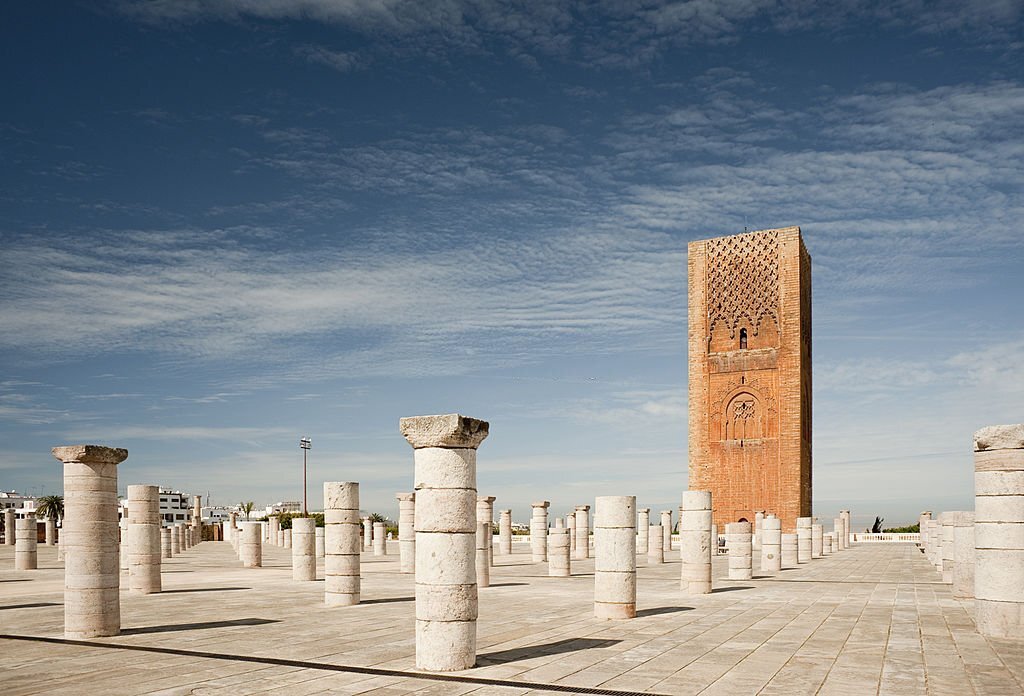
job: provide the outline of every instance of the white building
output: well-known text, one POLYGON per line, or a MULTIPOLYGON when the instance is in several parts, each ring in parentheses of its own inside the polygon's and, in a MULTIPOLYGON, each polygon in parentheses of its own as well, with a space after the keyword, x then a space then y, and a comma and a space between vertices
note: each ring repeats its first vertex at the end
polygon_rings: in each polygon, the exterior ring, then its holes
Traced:
POLYGON ((267 515, 282 513, 298 513, 302 511, 302 505, 301 501, 279 501, 279 502, 267 505, 264 514, 267 515))
POLYGON ((27 512, 34 512, 36 509, 36 498, 32 496, 19 494, 13 490, 8 492, 4 491, 0 491, 0 510, 4 510, 13 508, 17 515, 23 515, 27 512))

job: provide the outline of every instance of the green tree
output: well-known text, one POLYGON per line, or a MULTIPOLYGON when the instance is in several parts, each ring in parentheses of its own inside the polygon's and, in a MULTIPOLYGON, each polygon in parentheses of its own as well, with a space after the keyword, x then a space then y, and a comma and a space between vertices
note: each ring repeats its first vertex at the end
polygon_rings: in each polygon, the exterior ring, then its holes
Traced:
POLYGON ((254 507, 254 502, 249 501, 247 502, 240 503, 240 509, 244 512, 246 517, 247 522, 254 507))
POLYGON ((37 498, 36 505, 36 515, 42 518, 51 518, 57 520, 63 519, 64 513, 64 500, 62 496, 58 495, 48 495, 37 498))

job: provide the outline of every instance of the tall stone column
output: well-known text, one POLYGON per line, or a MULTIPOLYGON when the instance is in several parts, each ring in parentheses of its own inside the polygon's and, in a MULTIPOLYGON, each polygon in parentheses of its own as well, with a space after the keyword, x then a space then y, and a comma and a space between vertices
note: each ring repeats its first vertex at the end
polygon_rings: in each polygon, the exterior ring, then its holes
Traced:
POLYGON ((15 536, 16 542, 15 547, 14 570, 36 570, 38 566, 37 544, 37 520, 34 513, 28 511, 22 519, 15 520, 15 536))
POLYGON ((450 413, 446 415, 403 418, 400 422, 400 431, 414 449, 415 485, 417 499, 416 534, 416 667, 428 671, 454 671, 468 669, 476 662, 476 624, 478 609, 475 563, 476 531, 476 450, 489 433, 489 423, 450 413))
POLYGON ((317 560, 325 558, 325 527, 315 527, 314 531, 315 541, 315 551, 317 560))
POLYGON ((171 529, 168 527, 161 527, 160 532, 161 558, 164 559, 169 559, 173 557, 171 535, 171 529))
POLYGON ((590 542, 589 505, 577 505, 575 512, 575 528, 574 532, 576 540, 575 547, 575 559, 587 559, 590 557, 589 548, 590 542))
POLYGON ((45 546, 51 546, 55 545, 56 535, 56 520, 52 517, 46 517, 44 521, 45 525, 45 546))
POLYGON ((244 568, 257 568, 262 567, 262 526, 260 522, 251 522, 247 521, 241 523, 241 527, 239 543, 239 556, 244 568))
POLYGON ((728 551, 728 579, 733 580, 752 580, 752 537, 751 526, 749 522, 726 523, 726 531, 728 551))
POLYGON ((120 571, 129 571, 129 549, 128 542, 129 510, 127 507, 123 507, 118 504, 121 515, 118 521, 118 537, 119 543, 118 547, 119 567, 120 571))
POLYGON ((648 565, 655 564, 662 564, 665 562, 664 551, 664 538, 661 525, 649 525, 647 559, 648 565))
POLYGON ((386 543, 386 525, 382 522, 374 522, 373 527, 373 548, 374 556, 384 556, 387 554, 386 543))
POLYGON ((812 545, 811 552, 811 557, 815 559, 823 557, 823 528, 821 524, 812 524, 811 529, 811 541, 812 545))
POLYGON ((762 522, 762 541, 760 571, 764 573, 777 573, 781 571, 781 519, 768 514, 762 522))
POLYGON ((1020 640, 1024 633, 1024 514, 1024 424, 988 426, 974 434, 975 492, 975 539, 976 553, 974 586, 976 621, 979 632, 990 637, 1020 640))
POLYGON ((475 566, 477 583, 478 587, 488 587, 490 584, 489 580, 490 562, 489 548, 492 543, 491 526, 489 522, 483 522, 476 520, 476 533, 475 566))
POLYGON ((680 522, 680 551, 682 563, 681 580, 681 588, 685 594, 694 595, 711 593, 712 587, 712 555, 713 551, 711 534, 712 520, 712 500, 710 491, 691 490, 683 492, 682 500, 683 506, 682 518, 680 522))
POLYGON ((832 533, 822 533, 822 556, 832 555, 832 549, 833 537, 832 533))
POLYGON ((283 545, 282 543, 283 548, 288 549, 292 549, 292 529, 286 529, 282 531, 283 545))
POLYGON ((942 554, 942 528, 940 519, 934 519, 928 522, 930 540, 931 552, 930 560, 937 571, 941 572, 942 554))
POLYGON ((131 594, 146 594, 159 593, 161 589, 160 515, 159 506, 159 487, 154 485, 129 485, 127 489, 129 509, 128 547, 129 557, 129 590, 131 594))
POLYGON ((91 445, 53 447, 52 454, 64 464, 64 519, 62 533, 65 555, 65 589, 64 594, 65 638, 80 639, 118 635, 120 631, 118 532, 117 465, 128 457, 128 450, 91 445))
POLYGON ((761 548, 762 538, 762 526, 765 514, 762 510, 755 512, 754 526, 752 534, 752 552, 759 552, 761 548))
POLYGON ((919 546, 927 557, 927 539, 926 524, 932 517, 932 511, 924 511, 919 517, 919 546))
POLYGON ((849 548, 850 544, 851 520, 851 514, 849 510, 840 510, 840 517, 843 522, 843 535, 841 539, 841 545, 844 550, 849 548))
POLYGON ((499 553, 503 555, 510 555, 512 552, 512 524, 511 509, 500 510, 499 525, 499 553))
POLYGON ((808 517, 799 517, 796 522, 797 542, 798 546, 797 553, 797 562, 800 564, 809 563, 812 556, 812 518, 808 517))
POLYGON ((14 510, 11 508, 7 508, 4 512, 5 545, 14 546, 16 538, 16 516, 14 510))
POLYGON ((415 493, 397 493, 396 497, 399 503, 398 535, 400 559, 400 573, 410 574, 415 572, 415 530, 414 526, 415 512, 415 493))
POLYGON ((962 599, 974 598, 975 552, 975 512, 966 511, 960 513, 955 520, 954 535, 954 561, 953 584, 952 592, 954 597, 962 599))
POLYGON ((952 584, 953 580, 955 560, 954 533, 955 518, 960 514, 957 510, 948 512, 943 512, 940 516, 942 547, 941 567, 942 573, 942 581, 947 584, 952 584))
POLYGON ((798 535, 795 533, 782 533, 782 565, 786 567, 794 567, 798 565, 798 535))
POLYGON ((369 516, 362 517, 363 537, 363 548, 370 551, 373 547, 373 519, 369 516))
POLYGON ((330 606, 346 606, 358 604, 360 600, 360 576, 361 550, 359 506, 359 484, 355 482, 324 482, 325 523, 325 605, 330 606))
POLYGON ((563 526, 562 518, 556 518, 556 527, 548 531, 548 562, 549 576, 556 577, 569 577, 571 573, 570 548, 570 530, 563 526))
POLYGON ((283 542, 279 533, 281 530, 279 517, 276 513, 268 516, 269 532, 269 540, 271 545, 280 546, 283 542))
POLYGON ((487 549, 488 563, 490 567, 494 566, 493 553, 493 525, 494 521, 493 512, 493 504, 496 498, 493 496, 478 496, 476 508, 476 520, 479 522, 484 522, 488 523, 491 536, 488 542, 487 549))
POLYGON ((175 524, 169 528, 171 533, 171 542, 172 556, 176 556, 180 554, 182 550, 180 531, 180 525, 175 524))
POLYGON ((316 581, 316 575, 315 535, 316 521, 312 517, 292 518, 291 541, 293 580, 300 581, 316 581))
POLYGON ((547 561, 548 510, 550 503, 549 501, 532 502, 532 513, 530 530, 531 532, 531 549, 533 562, 543 562, 547 561))
POLYGON ((598 496, 595 502, 595 598, 594 609, 595 617, 601 619, 629 619, 636 617, 636 555, 635 550, 636 528, 636 513, 635 496, 598 496))
POLYGON ((576 545, 576 536, 575 532, 576 522, 576 516, 574 511, 566 514, 566 527, 569 531, 570 541, 570 550, 573 557, 575 557, 576 545))
POLYGON ((650 530, 650 508, 638 509, 637 533, 637 541, 636 546, 638 554, 646 554, 648 550, 648 537, 650 530))
POLYGON ((667 552, 672 550, 672 510, 662 510, 660 514, 660 519, 663 537, 663 550, 667 552))
POLYGON ((840 517, 836 517, 833 521, 834 533, 837 539, 838 543, 838 550, 843 550, 842 541, 843 532, 844 526, 844 520, 840 517))

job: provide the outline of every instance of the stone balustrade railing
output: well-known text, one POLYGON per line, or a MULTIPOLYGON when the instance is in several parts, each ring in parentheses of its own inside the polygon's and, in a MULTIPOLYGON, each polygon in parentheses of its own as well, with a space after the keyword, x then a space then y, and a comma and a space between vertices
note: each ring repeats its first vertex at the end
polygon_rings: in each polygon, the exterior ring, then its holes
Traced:
POLYGON ((855 532, 851 534, 851 541, 855 543, 866 542, 897 543, 920 543, 920 533, 857 533, 855 532))

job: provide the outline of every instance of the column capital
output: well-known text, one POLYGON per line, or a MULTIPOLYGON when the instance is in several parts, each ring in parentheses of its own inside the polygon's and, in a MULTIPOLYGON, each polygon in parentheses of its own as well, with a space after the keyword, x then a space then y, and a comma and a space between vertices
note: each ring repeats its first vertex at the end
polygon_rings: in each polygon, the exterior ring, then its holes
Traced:
POLYGON ((477 503, 483 503, 492 504, 496 500, 496 496, 477 496, 477 503))
POLYGON ((591 506, 587 505, 577 505, 576 507, 575 505, 575 510, 580 511, 589 511, 591 506))
POLYGON ((994 425, 985 427, 977 431, 974 435, 974 452, 1004 449, 1024 449, 1024 424, 1012 424, 1010 425, 994 425))
POLYGON ((535 508, 547 508, 551 505, 549 501, 540 501, 538 502, 534 502, 530 505, 535 508))
POLYGON ((638 511, 638 513, 648 513, 649 515, 650 509, 651 508, 640 508, 636 511, 638 511))
POLYGON ((55 458, 65 463, 102 464, 118 464, 126 459, 128 455, 127 449, 119 448, 114 448, 98 445, 71 445, 54 447, 51 451, 55 458))
POLYGON ((476 449, 489 434, 489 422, 456 414, 439 415, 406 417, 400 419, 400 431, 414 449, 429 448, 476 449))
POLYGON ((395 494, 396 499, 401 502, 406 502, 415 501, 415 492, 400 492, 395 494))

